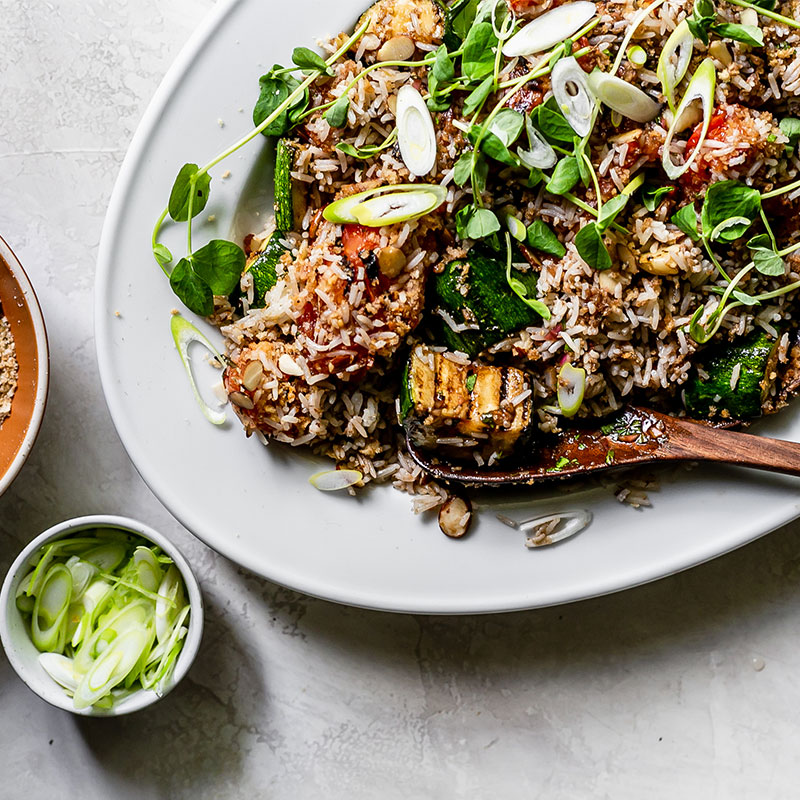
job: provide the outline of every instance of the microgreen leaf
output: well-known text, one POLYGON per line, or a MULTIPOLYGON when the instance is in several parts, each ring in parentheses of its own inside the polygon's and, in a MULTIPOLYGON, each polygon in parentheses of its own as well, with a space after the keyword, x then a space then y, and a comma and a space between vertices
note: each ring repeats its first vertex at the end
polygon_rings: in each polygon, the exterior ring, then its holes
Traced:
POLYGON ((760 234, 750 239, 747 243, 747 247, 753 251, 752 256, 755 267, 759 273, 770 276, 776 276, 783 275, 785 271, 785 265, 783 260, 774 250, 770 237, 766 234, 760 234))
POLYGON ((196 217, 206 206, 208 199, 210 183, 210 176, 206 173, 198 176, 199 168, 197 164, 186 163, 180 170, 173 185, 170 196, 168 206, 170 217, 175 221, 187 221, 189 217, 189 204, 190 194, 192 194, 192 217, 196 217))
POLYGON ((563 115, 547 105, 539 105, 534 110, 531 117, 537 129, 542 133, 544 137, 552 142, 560 142, 572 144, 576 134, 563 115))
POLYGON ((604 232, 614 221, 619 214, 623 211, 631 195, 621 193, 616 195, 607 201, 601 206, 597 221, 597 226, 600 232, 604 232))
POLYGON ((643 204, 648 211, 653 212, 658 208, 663 198, 675 191, 674 186, 654 186, 648 185, 643 188, 642 193, 642 200, 643 204))
POLYGON ((542 219, 537 219, 528 227, 526 240, 528 245, 533 248, 554 256, 561 259, 566 253, 566 249, 557 236, 547 224, 542 219))
POLYGON ((489 125, 488 131, 496 136, 506 147, 510 147, 519 137, 523 129, 525 122, 525 117, 520 113, 511 109, 502 109, 495 117, 489 125))
POLYGON ((184 258, 180 260, 170 274, 170 284, 173 291, 184 304, 193 312, 203 316, 209 316, 213 311, 213 294, 211 288, 195 273, 189 260, 184 258))
POLYGON ((380 144, 366 145, 356 149, 352 144, 345 142, 340 142, 336 144, 336 149, 356 159, 365 160, 373 157, 384 150, 392 146, 397 138, 397 128, 380 144))
POLYGON ((494 81, 494 76, 490 74, 474 89, 467 96, 464 102, 463 111, 464 116, 471 117, 480 108, 491 93, 493 89, 494 81))
POLYGON ((336 128, 343 127, 346 123, 350 106, 349 96, 345 93, 325 112, 324 117, 331 126, 336 128))
POLYGON ((454 181, 459 186, 463 186, 469 181, 472 171, 473 151, 465 151, 456 162, 454 166, 454 181))
POLYGON ((545 188, 549 193, 557 195, 562 195, 571 190, 580 179, 580 173, 577 160, 574 156, 569 156, 561 159, 556 165, 553 171, 552 175, 545 188))
POLYGON ((246 258, 242 249, 232 242, 219 239, 211 241, 193 253, 191 257, 192 266, 195 272, 208 286, 215 295, 228 296, 238 284, 245 267, 246 258))
POLYGON ((573 154, 576 160, 579 172, 581 183, 585 186, 589 186, 592 179, 592 171, 588 160, 585 155, 585 148, 583 140, 575 136, 573 154))
POLYGON ((497 39, 493 32, 491 24, 487 22, 481 22, 471 28, 464 43, 462 59, 462 72, 468 78, 474 81, 481 80, 494 71, 495 49, 498 45, 497 39))
MULTIPOLYGON (((509 286, 514 293, 529 307, 540 315, 545 320, 551 319, 551 313, 548 307, 544 303, 533 297, 529 296, 529 287, 523 281, 516 277, 512 276, 512 266, 513 254, 510 234, 507 233, 505 237, 506 247, 506 279, 509 286)), ((535 285, 531 287, 531 291, 536 292, 535 285)))
POLYGON ((709 239, 720 224, 732 218, 743 218, 744 222, 739 221, 719 231, 718 236, 720 241, 730 242, 742 236, 752 222, 759 215, 761 200, 759 192, 755 189, 737 181, 730 180, 715 182, 708 188, 701 213, 703 235, 709 239))
POLYGON ((434 63, 428 74, 428 86, 429 98, 427 102, 429 109, 438 111, 445 110, 451 103, 450 99, 441 95, 442 91, 450 85, 455 77, 455 69, 446 45, 442 44, 436 51, 434 63))
POLYGON ((575 237, 574 242, 579 255, 589 266, 601 271, 611 268, 613 262, 607 249, 600 231, 595 222, 590 222, 579 230, 575 237))
POLYGON ((324 59, 317 53, 310 49, 305 47, 298 47, 293 50, 292 56, 292 60, 294 64, 302 69, 314 70, 326 75, 333 76, 334 72, 326 63, 324 59))
POLYGON ((457 233, 460 238, 480 239, 499 231, 501 227, 499 221, 494 213, 487 208, 477 208, 473 205, 468 205, 459 210, 456 216, 457 233))
POLYGON ((711 31, 724 38, 745 43, 749 45, 761 47, 764 43, 763 34, 762 30, 756 26, 744 25, 724 22, 713 24, 710 28, 711 31))
MULTIPOLYGON (((279 73, 282 68, 276 64, 273 69, 259 78, 260 94, 253 111, 253 122, 257 127, 263 122, 285 102, 293 91, 299 87, 299 82, 291 75, 287 73, 279 73)), ((291 125, 290 112, 298 106, 307 104, 307 94, 290 107, 283 110, 276 119, 267 126, 262 132, 264 136, 280 136, 287 132, 291 125)))
POLYGON ((163 244, 157 243, 153 248, 153 253, 156 260, 161 266, 167 266, 173 261, 173 256, 170 250, 163 244))
POLYGON ((481 150, 494 159, 509 166, 515 167, 519 165, 519 160, 515 154, 511 153, 507 146, 497 136, 490 132, 486 132, 480 143, 481 150))
POLYGON ((712 0, 697 0, 694 5, 693 11, 691 16, 687 18, 687 25, 694 36, 702 41, 707 46, 709 42, 709 31, 716 18, 716 9, 712 0))
POLYGON ((786 147, 790 152, 793 151, 800 139, 800 119, 790 117, 782 118, 779 124, 781 132, 787 137, 789 141, 786 147))
POLYGON ((671 220, 675 225, 694 241, 699 241, 701 237, 699 233, 697 221, 697 215, 693 203, 685 205, 672 215, 671 220))

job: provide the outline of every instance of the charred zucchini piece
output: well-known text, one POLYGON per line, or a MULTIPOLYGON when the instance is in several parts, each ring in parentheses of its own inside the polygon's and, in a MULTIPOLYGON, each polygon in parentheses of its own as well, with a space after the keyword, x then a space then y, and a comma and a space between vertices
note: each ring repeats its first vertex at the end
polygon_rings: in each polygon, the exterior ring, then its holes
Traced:
POLYGON ((275 222, 278 230, 289 231, 300 231, 306 210, 306 199, 303 189, 292 177, 291 173, 294 167, 298 143, 282 137, 277 143, 274 182, 274 192, 275 222))
POLYGON ((690 378, 684 391, 684 404, 687 412, 691 417, 713 419, 749 419, 762 414, 762 404, 777 376, 775 371, 777 343, 763 331, 755 331, 740 341, 710 348, 700 363, 703 370, 709 376, 703 379, 696 371, 690 378))
POLYGON ((277 283, 277 266, 281 258, 287 249, 283 243, 286 235, 280 230, 276 230, 266 241, 261 250, 252 257, 245 270, 253 275, 254 299, 251 307, 256 308, 263 307, 265 294, 277 283))
POLYGON ((413 349, 404 374, 401 396, 401 413, 406 428, 416 445, 428 448, 446 446, 450 452, 461 448, 464 455, 470 455, 478 447, 487 455, 505 456, 509 454, 523 437, 527 438, 532 426, 532 401, 530 392, 523 400, 516 400, 531 388, 524 373, 516 368, 486 365, 476 362, 464 364, 449 358, 447 353, 436 352, 422 344, 413 349))
MULTIPOLYGON (((499 260, 477 253, 473 249, 466 258, 449 262, 433 281, 436 327, 438 338, 451 350, 463 352, 473 358, 491 345, 525 327, 539 323, 542 318, 511 290, 506 279, 506 265, 499 260), (448 319, 455 324, 456 331, 448 319)), ((535 297, 538 277, 533 271, 523 272, 513 268, 512 275, 526 286, 530 296, 535 297)))

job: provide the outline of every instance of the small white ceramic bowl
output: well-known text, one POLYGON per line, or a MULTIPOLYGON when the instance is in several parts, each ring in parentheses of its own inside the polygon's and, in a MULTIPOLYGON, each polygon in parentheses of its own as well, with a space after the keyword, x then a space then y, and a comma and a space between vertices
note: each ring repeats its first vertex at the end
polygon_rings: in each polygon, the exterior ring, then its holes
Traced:
POLYGON ((13 668, 30 689, 53 706, 84 716, 103 717, 124 715, 152 705, 174 688, 186 674, 195 658, 202 638, 203 622, 203 602, 198 582, 185 558, 169 540, 148 526, 129 518, 107 515, 94 515, 67 520, 52 527, 32 540, 17 557, 6 576, 0 592, 0 641, 13 668), (115 528, 138 535, 158 546, 172 559, 182 575, 191 609, 188 631, 171 679, 160 695, 152 690, 141 690, 121 700, 110 709, 76 709, 71 699, 57 683, 44 671, 38 660, 39 652, 32 643, 21 614, 16 605, 16 591, 19 583, 31 569, 28 560, 42 545, 91 528, 115 528))

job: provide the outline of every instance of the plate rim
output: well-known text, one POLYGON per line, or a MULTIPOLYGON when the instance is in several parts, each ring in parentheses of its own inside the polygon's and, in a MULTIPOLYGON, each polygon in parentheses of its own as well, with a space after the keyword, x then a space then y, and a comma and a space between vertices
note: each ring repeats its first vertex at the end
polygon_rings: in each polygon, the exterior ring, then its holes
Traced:
POLYGON ((361 590, 347 590, 338 585, 304 576, 301 571, 284 568, 257 569, 242 562, 222 540, 211 540, 200 519, 195 519, 189 509, 181 507, 151 473, 145 451, 133 433, 127 430, 122 406, 115 392, 112 368, 110 322, 105 301, 110 285, 114 239, 123 219, 124 200, 137 174, 136 166, 146 154, 146 148, 168 103, 206 43, 226 17, 247 0, 220 0, 209 11, 177 55, 146 108, 128 147, 110 198, 99 243, 94 291, 94 322, 95 344, 103 396, 116 431, 137 472, 162 505, 189 531, 208 546, 234 563, 274 583, 307 595, 345 605, 397 613, 456 615, 502 613, 568 604, 638 587, 700 565, 737 549, 800 517, 800 504, 775 510, 769 516, 760 516, 758 524, 746 526, 721 549, 717 546, 702 548, 666 561, 661 560, 656 567, 604 580, 602 576, 584 587, 581 593, 552 591, 544 597, 526 599, 519 591, 467 606, 456 601, 426 597, 406 598, 403 602, 361 590))

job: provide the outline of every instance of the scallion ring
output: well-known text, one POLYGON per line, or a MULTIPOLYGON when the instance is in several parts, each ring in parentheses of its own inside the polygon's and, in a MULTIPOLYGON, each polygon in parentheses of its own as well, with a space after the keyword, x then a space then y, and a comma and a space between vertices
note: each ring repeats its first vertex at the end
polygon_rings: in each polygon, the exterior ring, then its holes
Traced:
POLYGON ((694 47, 694 37, 686 21, 684 19, 670 35, 667 40, 658 61, 657 70, 657 76, 661 82, 663 93, 671 110, 675 112, 674 90, 684 78, 689 67, 694 47))
POLYGON ((593 124, 596 102, 585 73, 574 57, 567 57, 558 61, 553 68, 551 75, 552 89, 559 108, 569 124, 578 136, 583 137, 587 136, 591 131, 593 124))
POLYGON ((562 415, 568 418, 575 416, 579 410, 583 402, 585 391, 586 373, 585 369, 572 366, 569 362, 565 362, 558 374, 558 381, 557 398, 562 415))
POLYGON ((596 14, 596 4, 587 0, 577 0, 557 7, 540 15, 528 23, 505 43, 502 50, 503 55, 509 58, 532 55, 547 50, 569 38, 596 14))
POLYGON ((430 112, 420 92, 411 84, 404 84, 397 93, 396 113, 398 144, 403 161, 411 174, 420 177, 428 174, 435 167, 437 150, 436 135, 430 112))
POLYGON ((616 76, 598 70, 588 75, 588 83, 597 99, 611 109, 628 118, 641 123, 652 121, 659 113, 662 107, 641 89, 616 76))
POLYGON ((716 81, 716 73, 712 59, 706 58, 697 69, 688 86, 685 94, 674 115, 663 146, 662 165, 668 177, 674 180, 683 175, 694 161, 699 153, 707 135, 713 109, 716 81), (680 118, 693 102, 700 100, 702 105, 703 115, 702 125, 699 138, 693 152, 685 156, 683 164, 679 166, 672 161, 670 150, 670 146, 680 122, 680 118))

